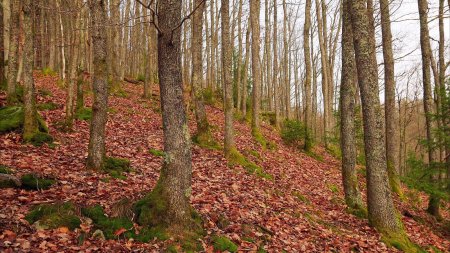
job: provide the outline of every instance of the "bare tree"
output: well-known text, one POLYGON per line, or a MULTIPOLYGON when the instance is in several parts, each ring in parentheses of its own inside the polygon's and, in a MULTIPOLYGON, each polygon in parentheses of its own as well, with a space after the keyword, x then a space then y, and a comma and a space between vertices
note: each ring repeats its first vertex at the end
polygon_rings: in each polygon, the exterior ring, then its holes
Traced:
POLYGON ((306 3, 305 10, 305 20, 303 32, 303 38, 304 42, 303 45, 304 49, 305 65, 305 122, 305 140, 304 149, 308 151, 312 148, 312 137, 310 132, 312 128, 311 105, 311 96, 310 98, 311 90, 311 57, 310 41, 311 19, 311 0, 306 0, 305 5, 306 3))

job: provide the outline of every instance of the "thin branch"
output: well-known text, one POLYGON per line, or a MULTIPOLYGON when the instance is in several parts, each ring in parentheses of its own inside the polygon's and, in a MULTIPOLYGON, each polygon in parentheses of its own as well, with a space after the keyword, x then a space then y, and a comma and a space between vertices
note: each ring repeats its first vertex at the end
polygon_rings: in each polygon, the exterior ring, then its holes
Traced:
POLYGON ((174 32, 182 26, 185 21, 191 18, 191 17, 200 6, 205 3, 205 0, 202 0, 188 15, 184 17, 178 25, 172 29, 171 36, 171 41, 173 40, 173 36, 174 32))

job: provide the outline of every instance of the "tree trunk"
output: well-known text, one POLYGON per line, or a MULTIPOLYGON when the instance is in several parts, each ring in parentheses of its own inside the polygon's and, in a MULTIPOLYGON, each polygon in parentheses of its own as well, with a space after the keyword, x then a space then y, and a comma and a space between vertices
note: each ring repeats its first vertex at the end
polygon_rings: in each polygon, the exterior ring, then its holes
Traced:
POLYGON ((248 89, 247 91, 248 85, 248 67, 250 59, 250 53, 251 55, 250 48, 250 27, 247 27, 246 38, 245 58, 244 63, 243 70, 242 98, 242 102, 241 106, 242 116, 245 120, 246 117, 247 111, 247 101, 248 89))
POLYGON ((23 139, 26 141, 30 141, 35 135, 38 131, 38 124, 35 95, 35 87, 33 75, 34 51, 33 28, 33 14, 34 8, 32 0, 26 0, 21 4, 23 4, 22 9, 24 16, 23 22, 24 38, 25 42, 24 49, 24 60, 23 64, 24 82, 24 116, 23 139))
POLYGON ((92 79, 93 83, 94 100, 92 108, 92 118, 90 126, 90 136, 88 150, 87 167, 96 170, 102 169, 105 156, 105 141, 106 137, 105 134, 107 118, 108 98, 108 78, 107 55, 107 40, 106 31, 104 25, 107 20, 106 9, 106 4, 105 0, 91 0, 89 3, 92 21, 91 26, 91 33, 93 49, 93 60, 94 70, 92 79))
POLYGON ((398 117, 395 100, 395 80, 394 61, 392 45, 392 39, 390 19, 390 15, 389 0, 380 0, 381 23, 384 66, 385 96, 385 120, 386 128, 385 126, 386 138, 386 153, 388 174, 391 188, 393 192, 397 193, 401 196, 402 194, 399 177, 399 134, 397 126, 398 124, 398 117))
POLYGON ((346 205, 351 209, 364 210, 364 206, 359 189, 358 184, 357 172, 355 167, 356 163, 356 158, 355 123, 355 93, 356 87, 355 78, 356 74, 355 71, 356 67, 353 44, 353 36, 350 12, 351 12, 350 0, 344 0, 343 5, 342 48, 342 72, 340 92, 341 138, 342 164, 342 174, 346 205))
POLYGON ((193 100, 195 112, 197 127, 196 140, 200 143, 207 144, 213 142, 205 109, 202 89, 203 75, 203 59, 202 55, 203 37, 203 14, 205 3, 201 0, 194 0, 194 8, 199 7, 193 14, 192 31, 191 51, 192 55, 192 86, 193 100))
POLYGON ((304 149, 307 151, 311 150, 312 146, 312 137, 310 132, 312 128, 311 115, 311 95, 310 97, 311 91, 311 55, 310 42, 311 16, 311 0, 306 0, 305 5, 306 3, 305 10, 305 20, 303 34, 304 43, 303 44, 304 49, 305 65, 305 127, 305 140, 304 149))
POLYGON ((243 86, 242 79, 242 55, 243 49, 242 42, 243 44, 242 27, 242 18, 243 0, 239 0, 238 15, 238 48, 237 65, 236 70, 237 68, 236 90, 237 88, 237 100, 236 107, 238 111, 240 110, 242 101, 241 98, 241 93, 242 89, 241 86, 243 86))
POLYGON ((387 167, 386 161, 385 142, 381 109, 378 91, 378 75, 376 58, 374 33, 370 32, 373 28, 370 24, 365 0, 352 0, 351 11, 353 38, 357 68, 358 79, 361 95, 363 111, 365 154, 366 155, 368 211, 369 223, 373 226, 381 233, 388 238, 396 237, 405 241, 405 243, 409 242, 404 233, 401 222, 396 216, 396 211, 393 202, 386 169, 387 167))
POLYGON ((252 120, 251 124, 252 128, 252 133, 256 138, 260 138, 261 135, 260 130, 260 120, 259 116, 260 112, 261 94, 261 78, 260 55, 260 28, 259 24, 260 4, 260 0, 250 0, 250 15, 252 38, 251 50, 252 54, 252 77, 253 82, 252 93, 252 120))
POLYGON ((274 96, 275 122, 276 128, 280 128, 280 110, 279 95, 278 74, 279 69, 278 68, 278 45, 277 38, 278 40, 277 29, 277 23, 278 19, 277 12, 277 0, 273 0, 274 4, 274 14, 273 35, 273 77, 272 81, 274 89, 274 96))
POLYGON ((19 31, 20 3, 22 1, 16 0, 11 0, 10 5, 11 15, 10 26, 15 28, 10 30, 10 37, 8 59, 8 72, 7 77, 8 81, 7 86, 7 103, 11 105, 18 102, 16 91, 16 84, 18 68, 18 58, 19 36, 19 31))
MULTIPOLYGON (((429 166, 438 161, 438 155, 434 147, 435 139, 433 132, 435 128, 435 123, 432 114, 435 112, 434 107, 434 101, 432 96, 431 73, 430 69, 431 65, 431 50, 429 34, 427 13, 428 11, 428 5, 427 0, 418 0, 418 6, 420 22, 420 38, 422 57, 423 97, 426 126, 426 130, 429 166)), ((427 211, 438 218, 440 215, 440 201, 437 196, 431 195, 430 198, 427 211)), ((436 179, 434 172, 431 178, 436 179)), ((430 167, 429 169, 434 169, 430 167)))
POLYGON ((2 46, 4 51, 4 75, 6 84, 7 86, 8 65, 9 46, 10 44, 10 25, 11 9, 11 5, 10 0, 3 0, 2 2, 3 16, 2 14, 3 30, 2 28, 3 34, 3 39, 2 37, 3 42, 0 46, 2 46))
POLYGON ((228 160, 234 151, 235 147, 234 135, 233 120, 233 101, 232 66, 232 49, 230 43, 230 37, 229 8, 229 0, 222 0, 221 14, 222 44, 222 57, 224 93, 225 125, 225 131, 224 150, 225 156, 228 160))
POLYGON ((4 86, 3 85, 5 82, 5 56, 4 37, 3 38, 4 31, 4 22, 3 18, 4 14, 4 3, 2 2, 0 6, 0 50, 0 86, 4 86))
POLYGON ((189 201, 191 190, 191 181, 192 173, 190 139, 186 116, 185 105, 183 99, 183 89, 181 67, 181 57, 180 53, 181 47, 181 29, 172 30, 172 28, 177 26, 181 21, 181 1, 175 0, 167 0, 158 3, 159 14, 158 17, 158 23, 162 32, 158 38, 158 65, 160 84, 162 113, 163 117, 164 149, 167 158, 164 161, 158 184, 161 188, 161 194, 167 203, 167 211, 164 219, 169 226, 169 228, 175 232, 184 231, 189 224, 191 211, 189 201))

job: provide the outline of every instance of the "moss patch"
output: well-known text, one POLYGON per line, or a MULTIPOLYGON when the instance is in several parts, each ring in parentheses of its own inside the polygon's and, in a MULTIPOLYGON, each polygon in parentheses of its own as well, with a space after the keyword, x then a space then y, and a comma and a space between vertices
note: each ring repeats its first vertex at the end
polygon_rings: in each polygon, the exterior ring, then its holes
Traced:
POLYGON ((320 155, 312 151, 305 151, 305 154, 318 161, 323 162, 324 162, 324 160, 323 156, 320 155))
POLYGON ((74 205, 69 202, 64 203, 48 204, 39 205, 35 207, 27 214, 25 218, 30 224, 34 224, 35 222, 39 221, 39 226, 45 229, 47 228, 52 229, 60 227, 66 227, 72 230, 79 227, 82 221, 76 216, 76 209, 74 205))
POLYGON ((23 188, 29 190, 44 190, 49 189, 52 185, 56 183, 56 181, 52 179, 44 178, 34 174, 26 174, 21 177, 22 187, 23 188))
POLYGON ((238 246, 231 241, 231 240, 224 236, 217 236, 213 237, 213 245, 215 250, 218 251, 222 252, 226 251, 231 252, 237 252, 238 248, 238 246))
POLYGON ((126 159, 113 157, 106 157, 103 166, 103 170, 108 173, 111 177, 118 179, 122 179, 122 180, 126 179, 126 176, 122 174, 125 172, 131 172, 132 170, 130 161, 126 159))
POLYGON ((76 112, 75 116, 78 120, 82 120, 87 121, 91 120, 92 116, 92 108, 89 108, 85 107, 80 109, 76 112))
POLYGON ((311 202, 308 198, 300 193, 300 192, 295 191, 291 194, 294 196, 300 201, 306 203, 306 204, 310 204, 311 202))
POLYGON ((41 132, 39 131, 37 132, 29 138, 25 139, 25 141, 30 143, 35 146, 41 146, 46 143, 52 143, 54 139, 53 138, 52 136, 45 132, 41 132))
POLYGON ((55 77, 57 74, 57 72, 52 69, 48 67, 46 67, 42 69, 42 75, 44 76, 48 76, 55 77))
POLYGON ((4 165, 0 164, 0 174, 12 174, 12 170, 8 167, 4 165))
POLYGON ((367 219, 368 217, 368 212, 366 208, 364 207, 347 207, 346 210, 346 212, 355 216, 358 218, 363 219, 367 219))
POLYGON ((259 143, 263 149, 266 149, 267 147, 267 142, 265 138, 259 130, 254 128, 253 130, 252 128, 252 134, 257 143, 259 143))
POLYGON ((52 102, 48 102, 50 103, 45 103, 37 104, 36 106, 37 110, 41 111, 54 110, 58 108, 58 105, 52 102))
POLYGON ((164 151, 156 149, 150 148, 152 149, 149 149, 150 154, 154 155, 155 156, 164 157, 164 153, 165 155, 164 151))
MULTIPOLYGON (((24 119, 24 110, 22 106, 10 106, 6 107, 0 108, 0 133, 4 133, 23 129, 24 119)), ((38 128, 40 132, 44 133, 48 133, 48 128, 44 120, 38 114, 38 128)), ((29 141, 33 143, 39 144, 40 142, 44 140, 47 142, 50 140, 49 136, 37 135, 33 141, 33 136, 29 137, 29 141)))
POLYGON ((382 233, 382 237, 381 240, 387 245, 391 247, 393 247, 407 253, 425 253, 426 251, 421 248, 416 244, 410 241, 409 237, 404 233, 406 232, 402 232, 398 233, 382 233))
POLYGON ((232 150, 231 150, 229 155, 228 160, 230 166, 235 166, 239 165, 244 167, 248 172, 253 174, 253 173, 260 177, 268 179, 273 179, 272 175, 265 173, 263 169, 254 163, 249 160, 238 151, 236 149, 232 150))
POLYGON ((127 230, 123 233, 119 235, 124 237, 129 238, 135 237, 135 233, 133 232, 134 228, 132 221, 126 218, 110 218, 105 215, 103 208, 99 204, 91 207, 86 208, 82 208, 81 211, 82 215, 92 219, 95 228, 100 229, 103 233, 106 239, 114 239, 118 237, 115 233, 122 228, 127 230))
POLYGON ((216 140, 214 140, 214 139, 208 129, 208 133, 200 134, 193 135, 192 138, 193 143, 194 143, 200 147, 212 150, 219 150, 222 148, 216 140))

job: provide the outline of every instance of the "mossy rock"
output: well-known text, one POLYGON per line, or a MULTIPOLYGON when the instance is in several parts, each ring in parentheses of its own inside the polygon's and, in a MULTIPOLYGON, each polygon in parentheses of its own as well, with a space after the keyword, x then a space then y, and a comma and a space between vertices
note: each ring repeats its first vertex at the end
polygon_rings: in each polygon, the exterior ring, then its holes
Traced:
POLYGON ((44 190, 49 189, 52 185, 56 183, 56 181, 52 179, 43 178, 38 176, 34 174, 26 174, 21 177, 22 188, 23 188, 27 190, 44 190))
POLYGON ((53 229, 61 227, 66 227, 72 230, 80 227, 81 221, 76 214, 76 208, 70 201, 65 203, 47 204, 39 205, 35 207, 26 215, 25 219, 31 224, 38 222, 40 228, 49 229, 53 229))
POLYGON ((213 238, 213 242, 214 250, 222 252, 226 251, 231 252, 237 252, 238 248, 238 246, 231 241, 231 240, 224 236, 216 236, 214 237, 213 238))
POLYGON ((49 103, 45 103, 37 104, 36 106, 37 110, 42 111, 55 110, 59 107, 56 103, 50 102, 49 103))
POLYGON ((82 107, 84 108, 80 108, 76 113, 75 116, 78 120, 82 120, 87 121, 91 120, 92 116, 92 108, 82 107))
POLYGON ((42 132, 38 131, 30 138, 25 139, 25 141, 30 143, 35 146, 41 146, 46 143, 50 144, 53 143, 53 139, 54 140, 52 136, 45 132, 42 132))

